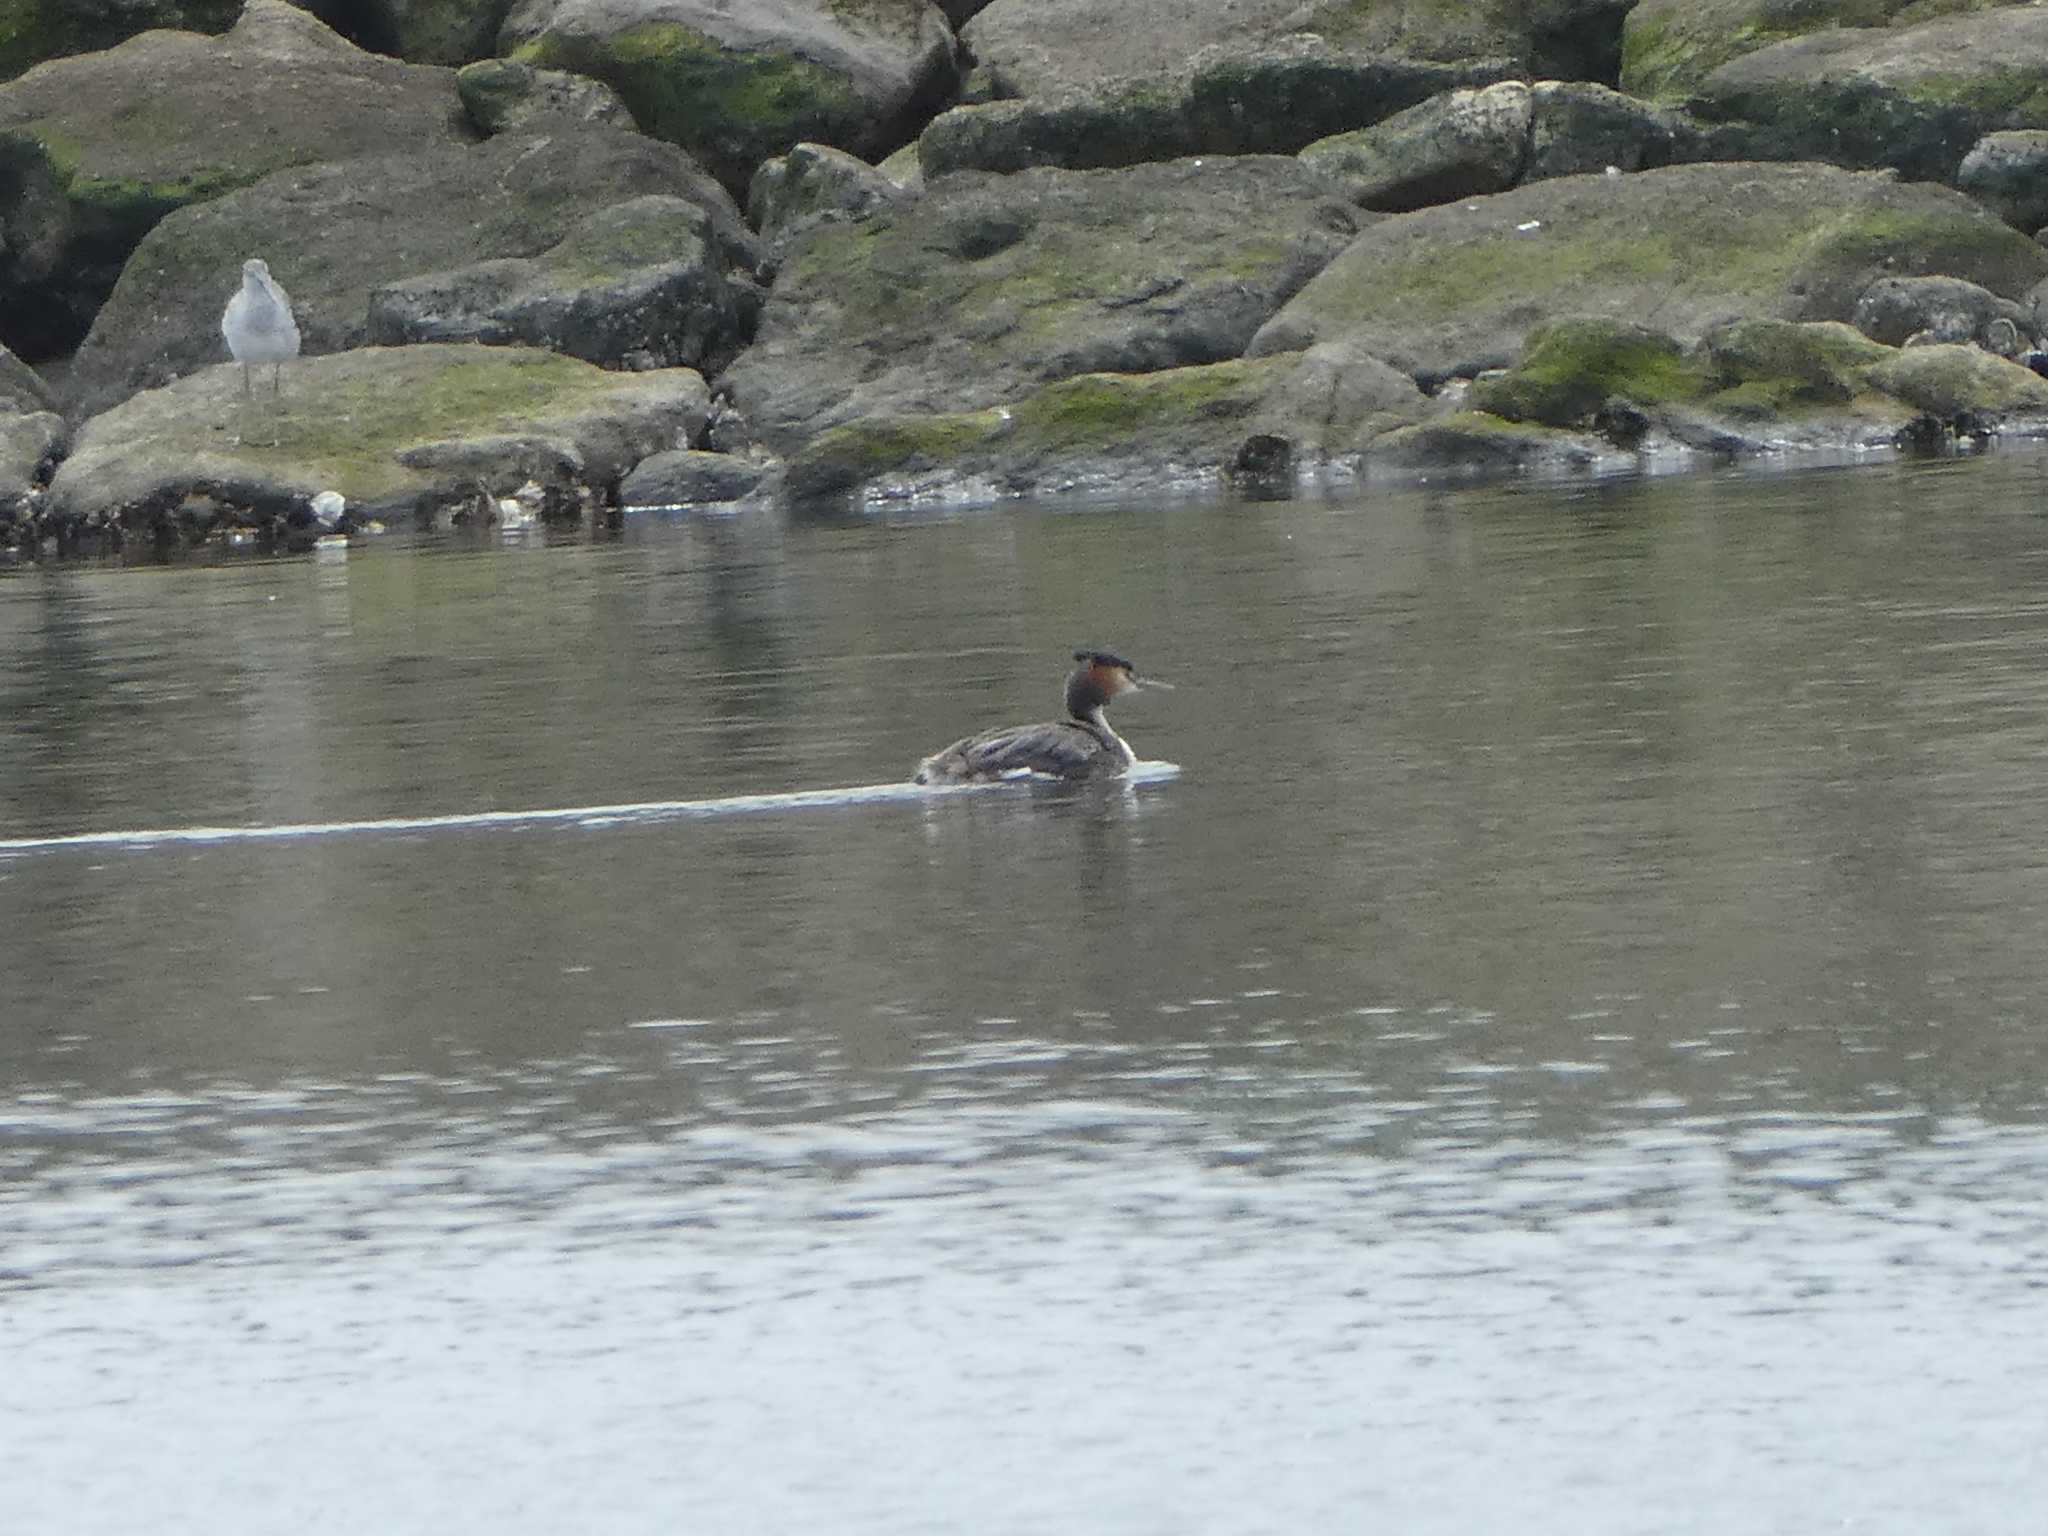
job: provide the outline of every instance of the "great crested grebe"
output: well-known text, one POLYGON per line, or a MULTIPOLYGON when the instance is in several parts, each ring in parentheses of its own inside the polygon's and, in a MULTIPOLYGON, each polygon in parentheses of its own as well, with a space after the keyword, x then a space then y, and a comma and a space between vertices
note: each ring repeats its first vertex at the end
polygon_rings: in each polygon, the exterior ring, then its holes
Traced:
POLYGON ((991 730, 956 742, 921 762, 914 779, 919 784, 983 782, 1028 774, 1070 780, 1109 777, 1124 773, 1137 759, 1129 746, 1108 724, 1102 710, 1111 699, 1138 688, 1171 688, 1157 679, 1141 679, 1130 661, 1104 651, 1080 650, 1073 653, 1077 664, 1064 685, 1068 719, 991 730))

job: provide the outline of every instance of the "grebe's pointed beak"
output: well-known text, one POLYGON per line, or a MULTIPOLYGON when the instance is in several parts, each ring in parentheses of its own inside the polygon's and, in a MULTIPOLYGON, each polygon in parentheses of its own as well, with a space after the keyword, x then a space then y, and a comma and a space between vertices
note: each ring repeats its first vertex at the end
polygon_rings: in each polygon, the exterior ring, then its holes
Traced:
POLYGON ((1174 691, 1174 684, 1149 676, 1138 677, 1134 675, 1132 681, 1137 688, 1143 690, 1155 690, 1174 691))

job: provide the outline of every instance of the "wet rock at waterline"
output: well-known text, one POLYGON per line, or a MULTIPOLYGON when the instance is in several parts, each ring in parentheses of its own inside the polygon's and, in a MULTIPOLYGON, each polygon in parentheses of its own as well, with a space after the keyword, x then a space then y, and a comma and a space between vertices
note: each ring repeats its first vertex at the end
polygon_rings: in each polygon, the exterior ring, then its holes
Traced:
POLYGON ((620 484, 619 503, 625 510, 725 505, 745 499, 760 487, 769 471, 765 464, 735 454, 686 449, 677 449, 652 455, 637 465, 620 484))
MULTIPOLYGON (((533 258, 582 238, 609 247, 608 266, 564 274, 554 293, 565 324, 578 296, 577 335, 614 340, 611 362, 636 351, 673 358, 676 339, 700 342, 709 361, 729 355, 742 336, 750 294, 720 292, 757 261, 760 246, 720 187, 680 150, 619 129, 576 128, 289 171, 164 219, 141 244, 76 357, 70 395, 87 414, 222 357, 212 305, 194 300, 230 283, 246 255, 262 250, 293 297, 307 353, 344 351, 370 340, 369 295, 380 288, 493 260, 533 258), (676 287, 696 286, 711 297, 694 309, 687 300, 643 309, 628 276, 689 259, 697 265, 676 287), (651 194, 662 207, 679 199, 702 213, 701 229, 686 208, 648 223, 614 212, 651 194), (702 247, 687 259, 665 231, 702 247), (635 246, 643 235, 658 249, 635 246)), ((548 307, 543 286, 528 332, 507 324, 494 340, 542 333, 548 307)))
POLYGON ((1292 158, 1216 157, 1097 172, 1039 170, 1008 177, 964 174, 932 181, 919 201, 854 224, 819 228, 801 243, 776 279, 754 344, 724 376, 735 401, 767 445, 784 452, 826 428, 860 417, 977 407, 999 402, 1053 379, 1098 371, 1144 371, 1225 360, 1239 354, 1261 322, 1350 241, 1369 216, 1349 208, 1292 158))
POLYGON ((473 139, 449 70, 404 64, 359 50, 286 0, 250 0, 239 22, 222 37, 170 31, 147 32, 107 51, 55 61, 0 87, 0 154, 10 171, 0 178, 0 331, 30 355, 59 351, 81 338, 138 240, 167 213, 255 182, 282 167, 390 151, 417 153, 473 139))
POLYGON ((616 88, 645 132, 685 147, 741 199, 758 164, 802 141, 824 142, 869 156, 887 153, 912 136, 924 117, 944 103, 956 80, 955 44, 942 13, 926 0, 866 0, 855 6, 823 0, 764 0, 739 8, 714 0, 518 0, 503 29, 501 44, 514 60, 586 74, 616 88))
POLYGON ((370 294, 367 327, 370 342, 471 341, 539 346, 608 367, 661 368, 685 366, 711 372, 731 361, 752 329, 760 300, 752 284, 730 279, 716 254, 709 216, 701 206, 676 197, 649 195, 598 212, 556 245, 532 258, 502 258, 387 284, 370 294))
POLYGON ((1346 338, 1427 383, 1514 363, 1529 329, 1546 318, 1575 313, 1641 321, 1690 341, 1715 324, 1743 316, 1847 321, 1870 284, 1883 276, 1945 272, 2002 294, 2021 295, 2048 273, 2048 253, 1955 191, 1813 164, 1701 164, 1616 176, 1567 176, 1374 223, 1262 328, 1249 349, 1253 355, 1295 350, 1318 341, 1346 338))
POLYGON ((1255 494, 1287 494, 1325 469, 1356 470, 1375 439, 1439 413, 1409 379, 1376 359, 1336 345, 1293 356, 1177 368, 1142 374, 1093 373, 1056 382, 980 411, 870 417, 826 432, 790 456, 783 487, 798 502, 847 497, 983 499, 1069 491, 1147 493, 1233 487, 1255 494))
POLYGON ((2048 381, 2020 365, 1968 344, 1940 344, 1904 348, 1874 367, 1870 377, 1880 388, 1940 421, 1988 427, 2002 424, 2007 418, 2048 419, 2048 381))
POLYGON ((1237 361, 1144 374, 1086 374, 1025 393, 1013 403, 977 411, 867 417, 825 432, 790 457, 785 470, 784 490, 800 504, 852 497, 989 499, 1036 492, 1103 491, 1135 487, 1154 492, 1219 484, 1218 470, 1254 432, 1254 420, 1269 388, 1294 367, 1291 359, 1252 363, 1237 361))
POLYGON ((161 389, 145 391, 87 423, 50 486, 48 516, 53 524, 118 518, 130 530, 178 521, 180 508, 196 497, 209 506, 281 513, 333 489, 356 510, 389 516, 512 494, 529 480, 546 490, 587 490, 607 497, 634 463, 699 435, 709 408, 708 391, 694 370, 617 373, 547 352, 511 347, 424 345, 365 349, 301 359, 285 367, 282 397, 243 398, 239 370, 228 364, 207 369, 161 389))

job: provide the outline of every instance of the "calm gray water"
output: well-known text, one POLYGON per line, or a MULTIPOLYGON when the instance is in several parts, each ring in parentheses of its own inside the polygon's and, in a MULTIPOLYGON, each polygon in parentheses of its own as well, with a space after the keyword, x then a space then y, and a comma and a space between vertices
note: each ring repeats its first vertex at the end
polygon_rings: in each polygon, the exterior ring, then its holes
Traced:
POLYGON ((1822 474, 1366 496, 1353 505, 1026 511, 879 527, 643 524, 613 543, 370 546, 337 563, 28 570, 0 580, 0 836, 317 822, 768 794, 885 782, 968 728, 1049 712, 1074 644, 1110 645, 1181 686, 1116 713, 1140 754, 1182 765, 1169 782, 443 831, 0 852, 0 1488, 21 1532, 829 1532, 1984 1533, 2031 1528, 2048 1487, 2048 792, 2048 458, 2015 456, 1822 474))

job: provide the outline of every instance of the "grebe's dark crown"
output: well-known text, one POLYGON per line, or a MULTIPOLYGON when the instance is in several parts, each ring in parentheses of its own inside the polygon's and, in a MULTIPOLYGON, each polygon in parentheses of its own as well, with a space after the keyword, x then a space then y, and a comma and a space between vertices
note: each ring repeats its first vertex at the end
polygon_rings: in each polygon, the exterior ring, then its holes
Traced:
POLYGON ((1114 654, 1104 651, 1083 649, 1073 652, 1073 658, 1077 663, 1103 665, 1121 669, 1135 673, 1135 667, 1126 660, 1114 654))

